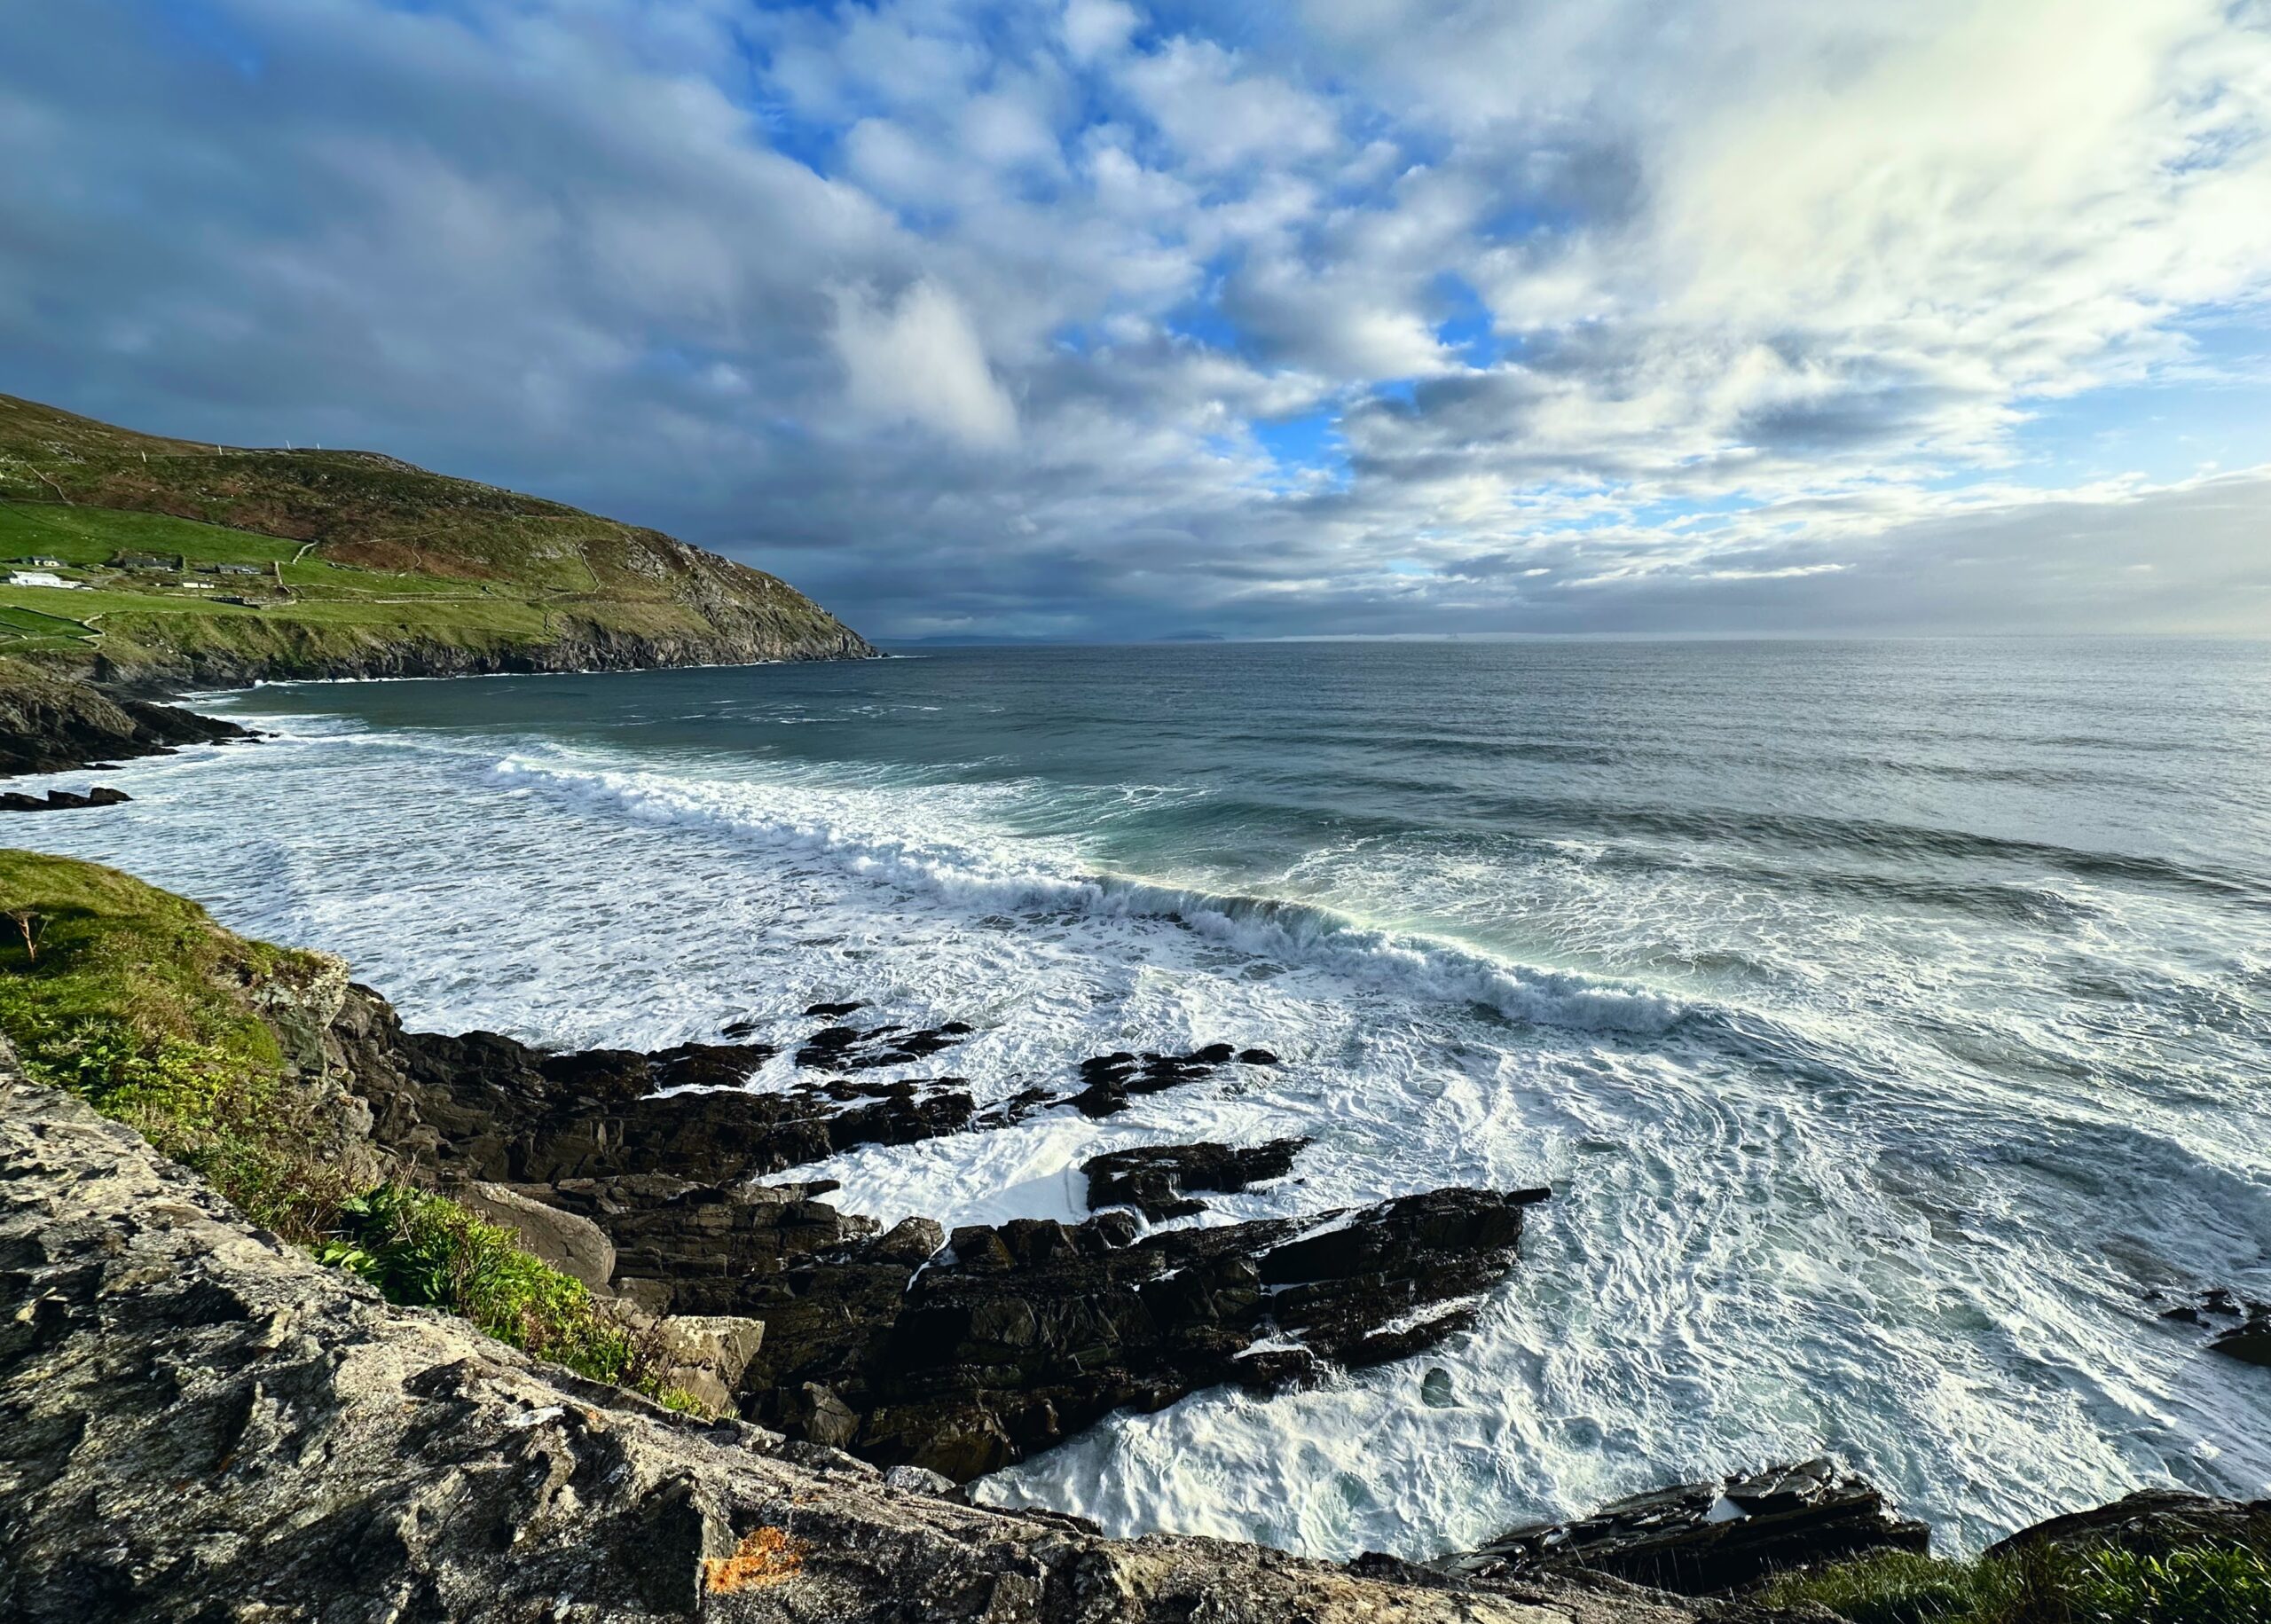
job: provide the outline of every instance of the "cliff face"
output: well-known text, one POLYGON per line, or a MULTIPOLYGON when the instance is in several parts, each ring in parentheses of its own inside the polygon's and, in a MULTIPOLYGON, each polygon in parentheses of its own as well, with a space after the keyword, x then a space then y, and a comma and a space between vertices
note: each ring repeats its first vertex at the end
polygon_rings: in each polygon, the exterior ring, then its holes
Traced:
POLYGON ((436 1313, 389 1306, 368 1289, 246 1225, 196 1180, 71 1097, 8 1079, 0 1094, 0 1615, 39 1624, 114 1619, 539 1620, 976 1620, 1062 1624, 1655 1624, 1768 1616, 1739 1606, 1717 1612, 1604 1580, 1544 1578, 1506 1588, 1375 1577, 1246 1545, 1191 1538, 1104 1539, 1074 1518, 977 1509, 906 1486, 852 1458, 737 1422, 700 1424, 528 1358, 436 1313))
POLYGON ((182 744, 244 738, 246 731, 233 724, 169 706, 102 693, 86 684, 0 658, 0 775, 67 770, 101 760, 117 760, 163 752, 182 744))

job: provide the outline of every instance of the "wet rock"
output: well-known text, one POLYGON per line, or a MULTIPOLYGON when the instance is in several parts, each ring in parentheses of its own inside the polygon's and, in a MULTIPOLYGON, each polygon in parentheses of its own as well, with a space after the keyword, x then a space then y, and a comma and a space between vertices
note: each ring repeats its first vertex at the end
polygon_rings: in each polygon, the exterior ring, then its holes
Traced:
POLYGON ((2205 1328, 2212 1332, 2206 1345, 2212 1352, 2251 1364, 2271 1367, 2271 1305, 2240 1297, 2228 1288, 2212 1286, 2161 1312, 2160 1319, 2205 1328))
POLYGON ((1274 1066, 1280 1063, 1278 1056, 1273 1052, 1265 1048, 1251 1047, 1238 1051, 1237 1057, 1242 1063, 1259 1066, 1274 1066))
POLYGON ((1153 1222, 1203 1212, 1206 1203, 1191 1197, 1190 1191, 1234 1193, 1290 1173, 1295 1154, 1310 1142, 1304 1138, 1285 1138, 1243 1149, 1209 1143, 1147 1147, 1096 1156, 1082 1165, 1091 1209, 1130 1204, 1153 1222))
POLYGON ((1512 1263, 1525 1207, 1542 1193, 1445 1189, 1308 1220, 1277 1220, 1136 1236, 1131 1216, 1110 1212, 1077 1227, 1035 1220, 956 1229, 944 1255, 910 1267, 927 1235, 891 1259, 892 1235, 809 1257, 774 1281, 745 1281, 744 1311, 767 1321, 766 1344, 745 1378, 749 1415, 790 1435, 829 1442, 884 1466, 913 1463, 962 1482, 1059 1442, 1122 1406, 1153 1410, 1199 1388, 1232 1381, 1266 1391, 1315 1378, 1327 1365, 1360 1366, 1411 1352, 1465 1324, 1464 1302, 1493 1284, 1512 1263))
POLYGON ((456 1037, 405 1032, 392 1010, 369 989, 354 988, 328 1032, 332 1059, 371 1107, 377 1141, 444 1176, 523 1186, 662 1172, 694 1182, 716 1183, 819 1161, 858 1144, 903 1144, 960 1130, 975 1110, 967 1090, 940 1082, 908 1079, 869 1085, 829 1082, 757 1092, 742 1086, 775 1052, 766 1044, 684 1045, 650 1054, 602 1049, 548 1055, 496 1033, 473 1032, 456 1037))
POLYGON ((38 812, 107 806, 128 803, 131 798, 126 793, 111 787, 98 786, 83 794, 61 789, 51 790, 43 796, 35 796, 20 792, 0 793, 0 811, 38 812))
POLYGON ((2176 1547, 2206 1545, 2271 1547, 2271 1500, 2238 1502, 2169 1488, 2140 1491, 2107 1505, 2051 1518, 2022 1530, 1988 1548, 1986 1556, 2001 1557, 2037 1545, 2118 1547, 2145 1557, 2160 1557, 2176 1547))
POLYGON ((2258 1305, 2255 1311, 2243 1324, 2222 1330, 2210 1340, 2209 1346, 2212 1351, 2251 1364, 2271 1367, 2271 1312, 2258 1305))
MULTIPOLYGON (((864 1029, 839 1025, 825 1028, 807 1038, 794 1056, 799 1068, 852 1071, 914 1064, 956 1045, 960 1037, 943 1027, 913 1030, 899 1024, 884 1024, 864 1029)), ((860 1008, 856 1006, 814 1006, 815 1011, 860 1008)))
POLYGON ((802 1013, 805 1017, 837 1020, 866 1007, 864 1003, 857 1001, 816 1003, 807 1007, 802 1013))
POLYGON ((444 1314, 389 1307, 364 1284, 252 1229, 190 1174, 70 1097, 12 1079, 0 1087, 0 1617, 24 1624, 275 1617, 526 1624, 562 1618, 634 1624, 699 1617, 767 1624, 825 1618, 838 1624, 1148 1624, 1202 1620, 1211 1624, 1685 1624, 1697 1610, 1633 1592, 1547 1580, 1523 1599, 1365 1573, 1232 1542, 1162 1536, 1112 1542, 1069 1516, 976 1508, 813 1448, 738 1422, 701 1424, 533 1360, 444 1314))
POLYGON ((1152 1094, 1205 1079, 1235 1057, 1236 1050, 1228 1043, 1214 1043, 1183 1055, 1120 1051, 1084 1060, 1079 1069, 1083 1087, 1064 1101, 1092 1118, 1099 1119, 1127 1110, 1132 1097, 1152 1094))
POLYGON ((1824 1458, 1709 1481, 1674 1486, 1615 1502, 1575 1521, 1529 1526, 1510 1531, 1474 1551, 1438 1559, 1434 1567, 1474 1579, 1509 1580, 1560 1571, 1588 1570, 1686 1595, 1703 1596, 1734 1590, 1775 1572, 1883 1549, 1926 1552, 1930 1538, 1926 1525, 1900 1518, 1878 1489, 1824 1458))

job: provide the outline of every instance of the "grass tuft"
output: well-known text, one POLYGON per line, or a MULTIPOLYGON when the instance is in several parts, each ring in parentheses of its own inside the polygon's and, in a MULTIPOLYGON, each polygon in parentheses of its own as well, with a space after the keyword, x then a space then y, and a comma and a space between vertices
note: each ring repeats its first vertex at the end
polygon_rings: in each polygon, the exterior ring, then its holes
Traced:
POLYGON ((2186 1546, 2151 1555, 2110 1546, 2076 1548, 2046 1543, 1999 1557, 1957 1561, 1893 1552, 1778 1578, 1767 1586, 1761 1599, 1780 1607, 1814 1602, 1852 1624, 2271 1624, 2271 1553, 2246 1544, 2186 1546))
POLYGON ((540 1262, 523 1249, 512 1231, 481 1219, 454 1200, 404 1186, 387 1183, 341 1204, 336 1235, 318 1250, 319 1259, 365 1277, 392 1302, 438 1307, 468 1320, 492 1337, 594 1378, 614 1382, 636 1379, 642 1349, 624 1322, 593 1298, 584 1283, 540 1262))

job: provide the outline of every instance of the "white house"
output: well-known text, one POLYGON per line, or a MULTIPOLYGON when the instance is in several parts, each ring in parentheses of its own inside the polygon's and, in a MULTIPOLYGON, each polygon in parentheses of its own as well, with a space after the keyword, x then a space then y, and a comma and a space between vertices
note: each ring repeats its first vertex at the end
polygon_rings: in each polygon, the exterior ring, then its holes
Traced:
POLYGON ((11 573, 8 584, 14 586, 32 586, 72 589, 82 588, 83 583, 65 579, 49 571, 16 569, 11 573))

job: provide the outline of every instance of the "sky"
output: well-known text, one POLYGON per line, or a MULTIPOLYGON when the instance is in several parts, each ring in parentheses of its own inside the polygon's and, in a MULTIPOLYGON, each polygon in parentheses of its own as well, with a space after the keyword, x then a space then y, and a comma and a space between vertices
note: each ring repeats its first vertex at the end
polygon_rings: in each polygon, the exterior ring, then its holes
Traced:
POLYGON ((782 574, 877 639, 1090 639, 1526 632, 2271 632, 2271 0, 1336 0, 1143 5, 1123 0, 775 5, 716 0, 28 0, 0 7, 0 388, 144 429, 237 443, 357 445, 653 525, 782 574))

